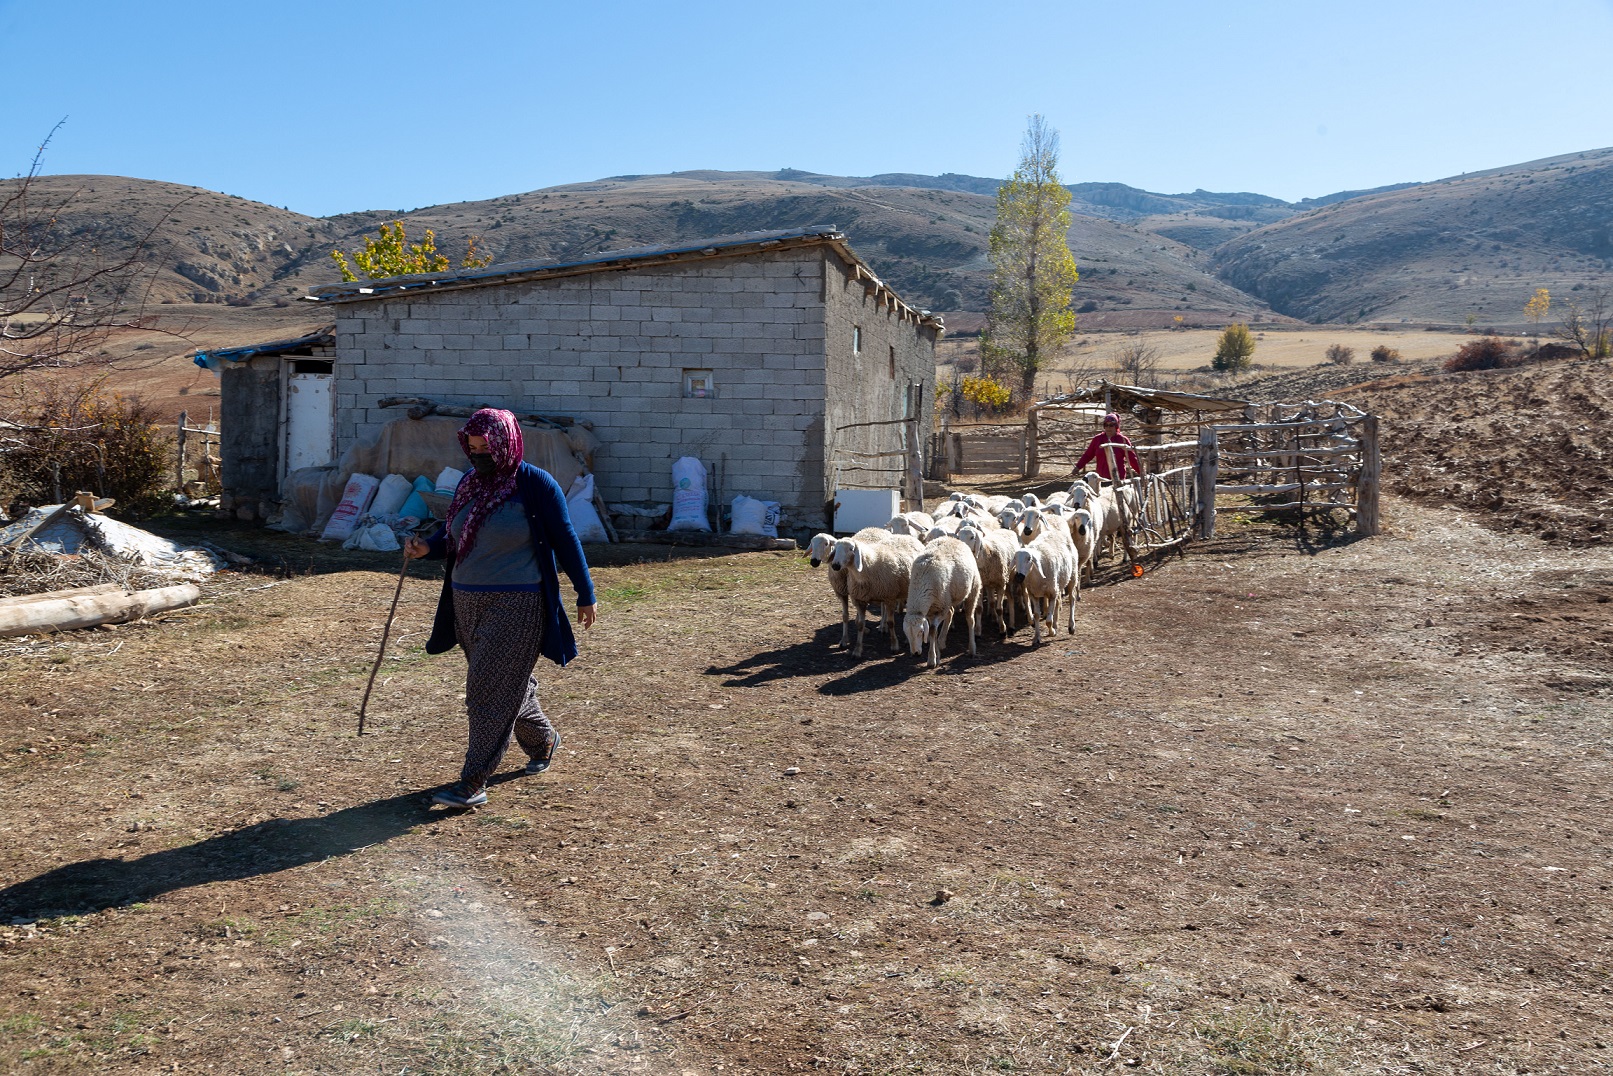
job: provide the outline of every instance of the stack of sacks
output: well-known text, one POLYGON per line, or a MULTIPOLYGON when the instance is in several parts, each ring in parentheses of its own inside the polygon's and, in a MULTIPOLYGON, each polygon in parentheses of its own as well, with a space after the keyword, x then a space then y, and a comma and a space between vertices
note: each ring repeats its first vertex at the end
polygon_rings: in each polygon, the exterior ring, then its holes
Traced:
POLYGON ((423 492, 435 492, 435 485, 431 479, 425 476, 421 476, 415 480, 410 493, 398 510, 399 516, 422 521, 431 518, 432 513, 420 495, 423 492))

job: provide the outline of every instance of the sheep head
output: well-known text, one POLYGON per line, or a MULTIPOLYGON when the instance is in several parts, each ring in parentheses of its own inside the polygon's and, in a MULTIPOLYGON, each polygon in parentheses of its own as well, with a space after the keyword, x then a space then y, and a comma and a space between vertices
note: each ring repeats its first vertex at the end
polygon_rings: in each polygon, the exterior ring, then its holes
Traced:
POLYGON ((911 615, 904 618, 903 629, 906 636, 911 654, 920 655, 927 644, 930 636, 929 617, 911 615))
POLYGON ((829 533, 818 533, 812 537, 808 549, 809 561, 812 567, 818 567, 821 563, 829 558, 835 544, 835 538, 829 533))
POLYGON ((861 570, 861 552, 857 542, 849 537, 835 542, 829 561, 831 569, 837 571, 845 570, 849 567, 861 570))

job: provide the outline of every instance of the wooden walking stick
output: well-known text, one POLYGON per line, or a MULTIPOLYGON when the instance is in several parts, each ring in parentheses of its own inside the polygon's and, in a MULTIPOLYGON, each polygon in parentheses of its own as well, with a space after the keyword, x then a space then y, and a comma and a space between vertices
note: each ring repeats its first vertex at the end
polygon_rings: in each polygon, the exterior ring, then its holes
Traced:
POLYGON ((409 566, 409 558, 405 549, 402 567, 383 633, 375 663, 369 676, 360 709, 358 723, 358 736, 364 735, 364 731, 367 706, 375 680, 384 659, 385 649, 409 566))

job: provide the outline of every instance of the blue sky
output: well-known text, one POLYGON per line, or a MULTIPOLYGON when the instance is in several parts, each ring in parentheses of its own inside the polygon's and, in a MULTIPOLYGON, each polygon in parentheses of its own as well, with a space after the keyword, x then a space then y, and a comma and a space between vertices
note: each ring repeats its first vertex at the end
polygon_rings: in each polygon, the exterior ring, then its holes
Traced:
POLYGON ((1011 170, 1027 114, 1041 111, 1062 133, 1065 181, 1114 180, 1157 191, 1252 190, 1292 200, 1341 190, 1443 176, 1613 144, 1612 0, 1467 0, 1022 2, 838 3, 441 2, 0 0, 8 89, 0 97, 0 175, 16 175, 57 119, 68 118, 46 156, 46 172, 122 174, 202 186, 317 215, 475 199, 625 173, 790 167, 852 176, 894 171, 1002 176, 1011 170))

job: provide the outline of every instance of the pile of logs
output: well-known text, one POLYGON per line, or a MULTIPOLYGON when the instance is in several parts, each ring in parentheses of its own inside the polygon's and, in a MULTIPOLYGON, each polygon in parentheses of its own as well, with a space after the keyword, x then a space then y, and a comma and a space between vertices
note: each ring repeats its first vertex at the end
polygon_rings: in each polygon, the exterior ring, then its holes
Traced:
MULTIPOLYGON (((0 596, 0 638, 57 632, 139 620, 151 614, 194 605, 200 598, 200 587, 190 583, 130 591, 117 582, 14 596, 0 596)), ((69 513, 102 512, 114 502, 81 492, 0 547, 0 572, 11 568, 30 539, 69 513)))

